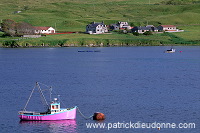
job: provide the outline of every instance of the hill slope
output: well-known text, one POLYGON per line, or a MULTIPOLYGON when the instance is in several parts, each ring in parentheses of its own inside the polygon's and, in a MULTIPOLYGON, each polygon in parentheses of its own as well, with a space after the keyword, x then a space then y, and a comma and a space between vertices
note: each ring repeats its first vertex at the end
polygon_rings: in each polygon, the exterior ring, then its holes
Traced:
MULTIPOLYGON (((110 44, 114 45, 116 44, 120 46, 123 45, 169 45, 173 44, 178 45, 180 44, 185 45, 199 45, 200 43, 199 39, 200 33, 200 0, 103 0, 99 1, 91 0, 41 0, 0 0, 0 20, 7 19, 11 19, 17 22, 24 21, 36 26, 50 26, 55 27, 57 31, 85 31, 85 26, 93 21, 99 22, 104 21, 106 25, 122 21, 126 21, 133 26, 143 26, 148 24, 157 26, 163 24, 177 25, 179 29, 184 29, 186 32, 166 34, 157 34, 150 36, 134 36, 131 34, 115 34, 117 33, 102 35, 74 34, 58 35, 43 37, 35 39, 20 39, 17 41, 13 41, 13 38, 0 38, 0 45, 7 46, 19 45, 22 46, 40 46, 44 44, 52 46, 60 45, 71 46, 71 44, 75 44, 77 46, 85 46, 89 44, 102 44, 106 46, 110 44), (17 14, 16 11, 23 11, 17 14)), ((2 36, 1 32, 0 36, 2 36)))
MULTIPOLYGON (((39 26, 52 26, 57 28, 57 30, 68 31, 84 31, 87 24, 93 21, 103 21, 107 24, 114 23, 118 21, 127 21, 133 25, 141 25, 152 24, 156 25, 163 24, 176 24, 180 25, 187 24, 200 24, 200 20, 197 18, 200 18, 200 4, 178 5, 168 5, 162 4, 162 0, 100 0, 102 1, 88 0, 84 1, 80 0, 56 0, 52 1, 46 0, 41 1, 37 0, 17 0, 19 1, 11 0, 1 0, 0 5, 1 5, 0 14, 0 19, 12 19, 16 21, 23 21, 39 26), (20 13, 13 13, 16 11, 23 11, 20 13)), ((192 0, 185 0, 190 1, 192 0)))

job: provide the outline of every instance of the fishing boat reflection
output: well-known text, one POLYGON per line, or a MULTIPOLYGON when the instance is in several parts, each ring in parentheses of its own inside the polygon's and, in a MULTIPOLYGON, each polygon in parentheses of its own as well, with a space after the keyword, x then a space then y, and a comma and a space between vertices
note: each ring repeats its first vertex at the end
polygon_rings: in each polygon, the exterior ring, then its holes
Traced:
POLYGON ((53 132, 51 133, 63 132, 70 133, 74 133, 78 132, 76 130, 77 127, 76 120, 67 120, 51 121, 25 121, 21 120, 20 123, 22 126, 26 126, 27 129, 27 126, 31 128, 32 129, 36 129, 40 128, 41 130, 41 126, 45 131, 53 132))

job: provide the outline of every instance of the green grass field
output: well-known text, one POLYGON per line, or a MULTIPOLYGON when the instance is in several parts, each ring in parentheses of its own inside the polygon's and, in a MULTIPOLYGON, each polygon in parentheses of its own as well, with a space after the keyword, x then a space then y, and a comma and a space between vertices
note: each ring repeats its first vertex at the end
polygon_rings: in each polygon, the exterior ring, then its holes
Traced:
MULTIPOLYGON (((24 21, 29 23, 35 26, 50 26, 54 27, 58 31, 79 31, 84 32, 87 24, 94 21, 99 22, 104 21, 106 25, 122 21, 126 21, 133 25, 138 26, 143 26, 148 24, 157 26, 161 24, 172 25, 178 25, 178 28, 185 30, 185 32, 172 34, 180 38, 185 41, 195 41, 199 40, 200 30, 200 3, 198 3, 198 0, 184 0, 185 4, 179 5, 167 5, 160 3, 165 0, 100 0, 102 1, 88 0, 45 0, 42 1, 38 0, 0 0, 0 20, 7 19, 11 19, 17 22, 24 21), (20 13, 13 13, 16 11, 23 11, 20 13), (194 4, 191 2, 193 1, 197 2, 194 4)), ((79 39, 107 39, 138 40, 142 39, 169 42, 168 36, 157 35, 149 36, 141 36, 137 37, 130 34, 126 35, 119 34, 105 35, 100 35, 73 34, 69 35, 61 35, 49 36, 36 39, 26 39, 27 42, 29 40, 40 43, 44 40, 48 40, 79 39)), ((5 38, 1 38, 0 41, 5 40, 5 38)), ((180 0, 173 0, 176 1, 182 1, 180 0)))

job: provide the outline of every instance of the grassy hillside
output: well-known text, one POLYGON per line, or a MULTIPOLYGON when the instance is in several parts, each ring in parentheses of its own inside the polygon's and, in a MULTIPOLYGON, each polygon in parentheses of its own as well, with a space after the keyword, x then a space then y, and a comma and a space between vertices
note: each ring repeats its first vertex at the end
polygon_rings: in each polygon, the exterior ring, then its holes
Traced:
MULTIPOLYGON (((162 24, 167 24, 180 25, 177 27, 187 31, 183 33, 173 33, 178 37, 190 40, 199 40, 200 31, 198 30, 200 27, 200 4, 199 0, 103 0, 99 1, 93 0, 42 0, 0 0, 0 19, 11 19, 18 22, 23 21, 30 23, 35 26, 50 26, 54 27, 59 31, 85 31, 85 26, 89 23, 93 21, 99 22, 103 21, 107 24, 115 23, 118 21, 127 21, 133 25, 137 26, 142 25, 151 24, 156 26, 162 24), (13 13, 16 11, 23 11, 20 13, 13 13), (179 4, 175 4, 172 2, 179 2, 179 4)), ((60 35, 55 37, 56 39, 64 37, 60 35)), ((64 36, 70 38, 72 36, 66 35, 64 36)), ((111 38, 115 38, 114 34, 111 38)), ((125 36, 124 39, 128 39, 125 36)))
POLYGON ((200 24, 200 20, 197 18, 200 18, 200 4, 180 5, 165 5, 161 4, 159 5, 154 3, 160 3, 164 0, 100 0, 102 1, 88 0, 85 1, 81 0, 53 0, 55 1, 45 0, 41 1, 37 0, 17 0, 19 1, 11 0, 1 0, 0 4, 1 6, 0 18, 3 19, 9 18, 18 21, 23 21, 28 22, 34 25, 51 26, 55 27, 56 25, 57 30, 65 30, 69 31, 74 30, 78 30, 85 31, 85 25, 93 21, 103 21, 108 24, 113 23, 119 21, 126 21, 131 22, 136 25, 146 25, 147 23, 156 25, 161 24, 200 24), (15 11, 23 11, 20 13, 14 14, 15 11))

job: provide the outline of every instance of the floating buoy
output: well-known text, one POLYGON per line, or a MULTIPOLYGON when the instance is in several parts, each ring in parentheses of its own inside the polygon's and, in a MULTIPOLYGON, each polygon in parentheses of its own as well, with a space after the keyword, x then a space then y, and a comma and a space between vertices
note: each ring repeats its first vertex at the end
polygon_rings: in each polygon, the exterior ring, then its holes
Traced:
POLYGON ((105 119, 105 115, 103 113, 97 112, 95 114, 94 112, 93 119, 94 120, 104 120, 105 119))

